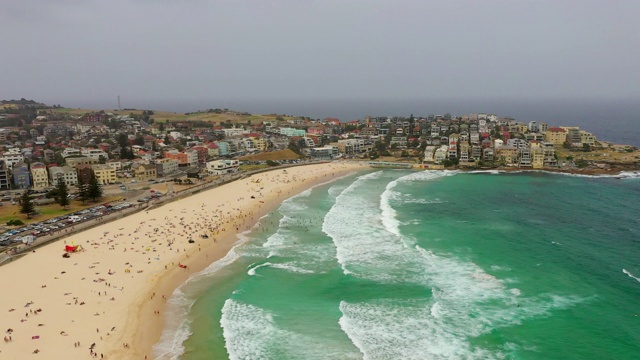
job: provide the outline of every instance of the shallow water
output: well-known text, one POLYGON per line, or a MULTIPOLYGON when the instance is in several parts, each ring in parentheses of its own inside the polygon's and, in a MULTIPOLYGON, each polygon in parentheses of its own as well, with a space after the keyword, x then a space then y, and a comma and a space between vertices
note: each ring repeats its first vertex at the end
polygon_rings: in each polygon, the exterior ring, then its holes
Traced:
POLYGON ((181 295, 172 298, 171 323, 156 351, 166 359, 457 359, 583 359, 587 358, 636 359, 640 353, 638 298, 640 294, 640 229, 639 180, 584 177, 538 173, 503 174, 499 173, 417 172, 386 170, 346 178, 310 190, 283 203, 279 209, 267 215, 232 253, 180 289, 181 295))

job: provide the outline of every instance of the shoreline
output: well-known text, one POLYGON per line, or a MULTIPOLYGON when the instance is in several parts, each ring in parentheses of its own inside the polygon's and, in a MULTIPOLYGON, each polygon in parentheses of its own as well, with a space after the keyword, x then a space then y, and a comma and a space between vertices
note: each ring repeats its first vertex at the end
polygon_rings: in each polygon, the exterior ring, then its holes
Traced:
MULTIPOLYGON (((89 351, 109 359, 154 359, 154 346, 159 343, 166 327, 167 302, 176 290, 193 276, 226 256, 238 242, 238 235, 254 227, 264 215, 275 209, 283 201, 307 189, 371 167, 365 162, 336 161, 330 163, 312 164, 249 174, 238 179, 212 188, 198 190, 191 194, 133 214, 71 234, 25 253, 23 257, 0 267, 0 286, 8 291, 0 300, 0 311, 6 311, 0 319, 0 325, 15 331, 4 333, 11 338, 0 349, 0 357, 19 358, 37 350, 50 358, 91 358, 89 351), (72 255, 70 259, 62 259, 64 244, 82 244, 86 251, 72 255), (209 239, 199 238, 204 233, 210 233, 209 239), (18 285, 14 279, 17 273, 21 277, 18 285)), ((559 173, 617 178, 622 173, 535 170, 529 169, 507 168, 503 169, 456 169, 462 172, 486 171, 559 173)))
POLYGON ((165 326, 166 299, 190 277, 225 256, 237 242, 237 234, 252 228, 260 218, 275 208, 284 200, 314 186, 366 168, 366 164, 335 162, 300 166, 259 173, 174 201, 74 234, 36 249, 22 258, 0 267, 0 287, 13 290, 0 299, 0 310, 5 312, 0 324, 11 330, 11 340, 0 347, 0 357, 19 358, 36 351, 48 358, 90 358, 93 352, 97 358, 134 359, 153 358, 152 347, 159 341, 165 326), (64 243, 83 245, 86 251, 72 254, 70 259, 62 258, 64 243), (36 313, 23 313, 25 308, 41 310, 36 313), (15 275, 20 275, 20 284, 16 284, 15 275), (208 232, 209 239, 200 238, 208 232))

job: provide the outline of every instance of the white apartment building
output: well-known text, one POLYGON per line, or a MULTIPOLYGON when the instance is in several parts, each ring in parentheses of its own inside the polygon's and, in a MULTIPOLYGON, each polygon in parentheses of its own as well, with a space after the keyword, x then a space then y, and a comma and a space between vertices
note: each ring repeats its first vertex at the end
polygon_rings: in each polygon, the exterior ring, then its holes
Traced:
POLYGON ((218 175, 235 172, 239 166, 239 160, 215 160, 206 163, 206 168, 209 173, 213 175, 218 175))
POLYGON ((99 160, 101 156, 106 160, 109 159, 108 154, 100 149, 82 149, 81 152, 82 155, 93 159, 99 160))
POLYGON ((82 154, 83 153, 79 150, 74 148, 66 148, 62 153, 62 157, 65 158, 72 156, 81 156, 82 154))
POLYGON ((12 148, 5 152, 0 159, 4 161, 9 169, 12 170, 14 164, 24 162, 24 156, 20 151, 20 150, 16 148, 12 148))

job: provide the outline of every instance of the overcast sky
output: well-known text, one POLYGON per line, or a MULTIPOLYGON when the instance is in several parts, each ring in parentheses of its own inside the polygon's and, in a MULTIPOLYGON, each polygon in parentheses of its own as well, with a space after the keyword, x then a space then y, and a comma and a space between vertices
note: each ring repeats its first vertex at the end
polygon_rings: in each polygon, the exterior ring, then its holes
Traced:
POLYGON ((378 0, 104 0, 0 0, 0 99, 25 98, 77 107, 90 103, 113 107, 118 94, 130 105, 139 102, 255 99, 256 101, 325 99, 480 98, 640 98, 640 1, 572 1, 462 0, 458 1, 378 0))

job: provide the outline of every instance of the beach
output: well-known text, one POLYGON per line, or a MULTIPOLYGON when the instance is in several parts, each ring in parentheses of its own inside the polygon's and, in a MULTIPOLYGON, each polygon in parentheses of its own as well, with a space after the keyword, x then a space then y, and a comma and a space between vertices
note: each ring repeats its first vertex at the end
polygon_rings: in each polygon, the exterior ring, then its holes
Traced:
POLYGON ((163 312, 166 301, 175 289, 192 275, 225 255, 237 241, 237 234, 249 230, 259 219, 286 199, 315 185, 330 181, 362 168, 361 164, 334 162, 280 169, 257 174, 207 191, 74 234, 36 250, 19 259, 0 267, 0 288, 4 289, 0 302, 0 325, 4 334, 4 343, 0 345, 0 359, 14 359, 35 356, 53 359, 109 358, 114 359, 153 359, 151 348, 158 340, 164 327, 163 312), (79 246, 84 250, 72 254, 67 258, 62 257, 66 245, 79 246))

